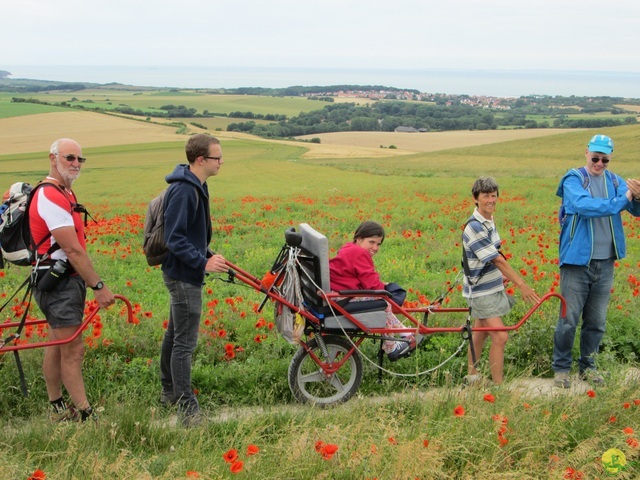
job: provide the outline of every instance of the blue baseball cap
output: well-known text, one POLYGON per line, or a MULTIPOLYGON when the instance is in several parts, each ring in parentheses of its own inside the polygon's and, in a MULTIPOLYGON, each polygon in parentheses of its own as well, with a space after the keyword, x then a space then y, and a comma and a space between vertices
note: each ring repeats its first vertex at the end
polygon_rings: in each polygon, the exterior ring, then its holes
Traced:
POLYGON ((610 137, 603 135, 594 135, 591 139, 588 145, 588 151, 601 153, 608 154, 612 153, 614 148, 612 139, 610 137))

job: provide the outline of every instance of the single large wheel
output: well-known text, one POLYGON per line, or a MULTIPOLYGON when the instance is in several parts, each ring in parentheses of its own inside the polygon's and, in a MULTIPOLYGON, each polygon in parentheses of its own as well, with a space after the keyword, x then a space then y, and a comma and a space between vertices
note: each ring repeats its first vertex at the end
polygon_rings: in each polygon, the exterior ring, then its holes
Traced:
MULTIPOLYGON (((358 389, 361 383, 363 368, 359 353, 356 349, 347 360, 338 370, 331 374, 327 374, 314 360, 305 349, 301 347, 294 356, 289 366, 288 375, 289 386, 296 399, 303 403, 313 403, 319 406, 327 406, 332 404, 346 402, 358 389)), ((341 362, 353 346, 347 338, 338 336, 328 336, 323 338, 329 355, 328 359, 324 356, 315 338, 308 342, 308 346, 319 359, 324 362, 341 362)))

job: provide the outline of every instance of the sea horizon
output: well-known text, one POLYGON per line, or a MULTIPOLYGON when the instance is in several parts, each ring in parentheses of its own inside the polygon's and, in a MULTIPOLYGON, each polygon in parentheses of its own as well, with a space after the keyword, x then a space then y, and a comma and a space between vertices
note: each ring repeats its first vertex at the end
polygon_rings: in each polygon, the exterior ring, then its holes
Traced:
POLYGON ((252 87, 281 88, 294 86, 365 85, 378 85, 403 89, 417 90, 422 93, 461 94, 473 96, 516 97, 531 95, 570 96, 602 96, 632 98, 640 98, 640 72, 606 72, 551 70, 490 70, 468 69, 366 69, 279 67, 230 67, 168 66, 24 65, 0 65, 0 69, 12 73, 8 78, 71 82, 84 82, 101 84, 118 83, 132 86, 193 89, 204 88, 229 88, 252 87))

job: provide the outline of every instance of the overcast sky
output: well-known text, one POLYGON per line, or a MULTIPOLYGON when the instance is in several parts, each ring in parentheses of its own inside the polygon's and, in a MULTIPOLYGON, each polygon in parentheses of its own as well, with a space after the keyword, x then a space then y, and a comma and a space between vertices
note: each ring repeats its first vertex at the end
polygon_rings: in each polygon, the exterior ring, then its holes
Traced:
POLYGON ((80 65, 221 66, 355 68, 444 68, 510 70, 533 70, 538 69, 640 72, 640 0, 617 0, 606 2, 591 0, 412 0, 382 2, 358 0, 123 0, 0 0, 0 69, 5 65, 80 65))

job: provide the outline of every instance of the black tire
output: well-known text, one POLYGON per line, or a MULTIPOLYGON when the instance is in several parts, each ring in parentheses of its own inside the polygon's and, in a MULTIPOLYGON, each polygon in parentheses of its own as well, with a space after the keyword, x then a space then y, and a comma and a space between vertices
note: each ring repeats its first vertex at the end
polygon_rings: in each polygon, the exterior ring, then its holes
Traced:
MULTIPOLYGON (((302 346, 294 356, 290 364, 288 372, 288 378, 290 389, 297 400, 303 403, 312 403, 322 407, 345 402, 355 394, 361 384, 363 371, 361 358, 357 349, 336 372, 328 377, 302 346)), ((328 336, 323 338, 325 344, 331 360, 339 360, 354 347, 348 339, 340 336, 328 336)), ((307 345, 320 360, 326 361, 316 339, 312 339, 307 345)))

